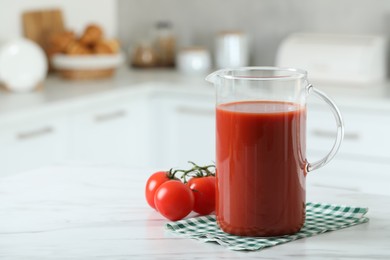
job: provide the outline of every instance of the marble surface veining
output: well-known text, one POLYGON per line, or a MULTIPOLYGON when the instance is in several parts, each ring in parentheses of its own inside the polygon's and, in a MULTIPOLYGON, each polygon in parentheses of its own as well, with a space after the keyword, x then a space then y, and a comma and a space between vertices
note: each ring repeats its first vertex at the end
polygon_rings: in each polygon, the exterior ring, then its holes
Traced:
POLYGON ((254 259, 390 259, 390 197, 361 193, 340 189, 325 188, 312 185, 308 179, 307 196, 308 200, 368 207, 369 223, 296 241, 256 252, 236 252, 212 243, 203 243, 172 234, 163 228, 166 220, 149 208, 144 198, 144 184, 152 169, 135 169, 110 165, 88 165, 62 164, 35 170, 0 179, 0 260, 12 260, 81 259, 85 260, 94 259, 233 259, 237 258, 254 259))

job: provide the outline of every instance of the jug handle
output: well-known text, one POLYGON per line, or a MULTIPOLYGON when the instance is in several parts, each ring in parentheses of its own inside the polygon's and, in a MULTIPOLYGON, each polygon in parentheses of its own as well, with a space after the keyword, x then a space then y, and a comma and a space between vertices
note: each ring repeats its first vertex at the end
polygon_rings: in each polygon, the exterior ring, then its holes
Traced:
POLYGON ((336 121, 337 129, 336 138, 334 142, 333 146, 328 154, 323 158, 317 161, 312 163, 308 162, 306 167, 306 171, 309 172, 320 168, 325 165, 333 159, 339 149, 341 144, 344 137, 344 125, 341 113, 336 105, 326 94, 321 91, 317 89, 310 83, 307 87, 307 93, 318 97, 327 103, 330 107, 336 121))

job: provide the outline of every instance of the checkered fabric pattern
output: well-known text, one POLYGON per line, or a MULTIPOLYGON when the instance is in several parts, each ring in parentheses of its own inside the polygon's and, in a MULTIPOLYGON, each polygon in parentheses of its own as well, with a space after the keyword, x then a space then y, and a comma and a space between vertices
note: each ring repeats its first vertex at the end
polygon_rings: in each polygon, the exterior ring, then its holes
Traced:
POLYGON ((340 205, 317 203, 310 202, 306 204, 306 216, 305 223, 302 229, 296 234, 277 237, 244 237, 227 234, 218 227, 215 216, 211 215, 191 218, 167 223, 165 227, 173 232, 205 242, 215 242, 232 250, 245 250, 249 251, 260 250, 269 247, 285 243, 299 239, 309 237, 327 232, 337 230, 348 227, 367 222, 368 218, 364 216, 367 212, 368 208, 355 207, 340 205))

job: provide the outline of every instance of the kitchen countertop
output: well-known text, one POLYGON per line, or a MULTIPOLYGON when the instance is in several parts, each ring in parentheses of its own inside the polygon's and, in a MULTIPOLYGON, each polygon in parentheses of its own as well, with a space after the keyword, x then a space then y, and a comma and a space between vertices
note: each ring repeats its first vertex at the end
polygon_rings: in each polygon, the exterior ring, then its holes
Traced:
POLYGON ((123 67, 117 71, 114 77, 105 79, 93 80, 65 80, 55 75, 50 75, 43 84, 44 86, 42 90, 23 93, 15 93, 4 90, 0 91, 0 116, 6 115, 49 106, 60 106, 68 102, 86 98, 90 96, 101 95, 106 95, 111 92, 120 91, 136 91, 141 90, 153 85, 156 86, 162 85, 168 88, 179 90, 184 88, 189 89, 200 89, 207 92, 213 93, 212 86, 206 83, 203 77, 185 77, 174 70, 170 69, 136 70, 130 69, 123 67))
POLYGON ((311 201, 353 205, 370 208, 367 216, 371 219, 368 223, 296 241, 255 252, 242 252, 232 251, 212 243, 203 243, 167 232, 163 227, 166 222, 160 215, 149 208, 144 198, 144 184, 152 169, 136 169, 115 165, 58 164, 3 178, 0 183, 0 259, 8 260, 35 259, 155 259, 232 259, 237 258, 254 259, 390 259, 390 227, 388 218, 390 214, 390 197, 352 191, 339 188, 325 188, 312 184, 308 175, 307 200, 311 201))
MULTIPOLYGON (((97 80, 74 81, 64 80, 55 75, 51 75, 45 80, 43 90, 24 93, 14 93, 4 90, 0 91, 0 118, 4 117, 15 116, 26 111, 32 111, 41 109, 49 106, 54 109, 78 100, 97 95, 106 95, 110 92, 121 91, 142 91, 149 88, 189 92, 204 93, 210 95, 214 95, 213 86, 205 81, 203 76, 191 77, 183 75, 172 69, 130 69, 126 67, 122 67, 117 72, 113 78, 97 80)), ((390 82, 379 83, 377 84, 362 85, 346 83, 311 82, 318 88, 324 91, 335 100, 337 104, 361 108, 378 109, 383 109, 390 110, 390 82)))

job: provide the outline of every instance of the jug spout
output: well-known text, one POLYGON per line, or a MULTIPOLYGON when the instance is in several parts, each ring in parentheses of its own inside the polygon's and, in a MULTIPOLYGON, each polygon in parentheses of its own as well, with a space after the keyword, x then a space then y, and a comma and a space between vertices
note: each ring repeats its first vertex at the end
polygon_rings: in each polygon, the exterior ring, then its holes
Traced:
POLYGON ((212 73, 207 76, 206 76, 205 80, 208 82, 215 84, 220 77, 223 76, 226 70, 227 69, 220 69, 222 70, 218 70, 212 73))

